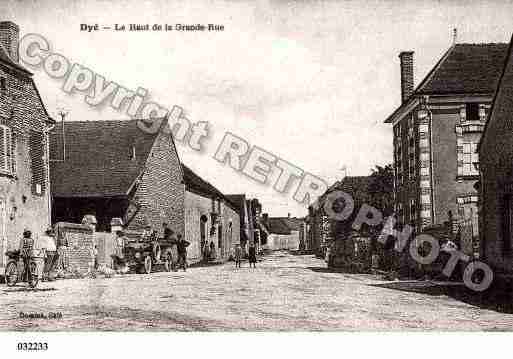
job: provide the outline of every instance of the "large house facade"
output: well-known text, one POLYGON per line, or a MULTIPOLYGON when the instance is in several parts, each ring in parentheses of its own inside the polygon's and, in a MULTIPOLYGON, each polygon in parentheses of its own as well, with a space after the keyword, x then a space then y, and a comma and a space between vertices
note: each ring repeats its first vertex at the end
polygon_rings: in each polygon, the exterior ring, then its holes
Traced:
POLYGON ((413 52, 403 52, 399 55, 401 67, 401 89, 402 105, 384 121, 393 125, 394 163, 394 185, 395 211, 399 223, 412 225, 418 233, 430 226, 449 222, 453 233, 461 238, 461 251, 472 256, 479 256, 478 193, 474 186, 479 177, 477 147, 489 113, 494 93, 502 70, 507 48, 507 44, 454 44, 444 55, 418 86, 414 90, 414 76, 413 52))
POLYGON ((31 229, 35 238, 43 234, 45 229, 50 225, 50 193, 48 159, 48 132, 55 122, 49 117, 30 72, 20 65, 18 56, 19 30, 17 25, 8 21, 0 22, 0 269, 6 265, 5 251, 17 248, 24 229, 31 229))

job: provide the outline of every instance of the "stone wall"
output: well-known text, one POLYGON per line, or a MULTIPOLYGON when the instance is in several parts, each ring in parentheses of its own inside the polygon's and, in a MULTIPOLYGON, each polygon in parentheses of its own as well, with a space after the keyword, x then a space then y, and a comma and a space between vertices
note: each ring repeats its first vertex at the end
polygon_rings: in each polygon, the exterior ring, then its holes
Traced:
MULTIPOLYGON (((0 247, 0 268, 3 267, 5 259, 4 252, 18 247, 24 229, 28 227, 33 233, 34 238, 38 238, 50 224, 49 211, 48 155, 46 150, 44 158, 45 183, 41 194, 34 194, 32 188, 31 159, 29 153, 29 138, 31 131, 42 133, 46 126, 45 122, 48 118, 32 78, 28 75, 14 70, 0 63, 0 78, 4 78, 6 82, 6 90, 0 92, 0 124, 4 125, 11 129, 15 145, 14 156, 15 160, 15 169, 14 173, 0 172, 0 230, 1 234, 0 247)), ((46 143, 43 148, 47 149, 46 143)))
POLYGON ((181 167, 177 152, 171 135, 161 131, 147 159, 145 172, 135 194, 134 201, 140 203, 141 207, 136 216, 129 225, 129 229, 143 229, 147 224, 151 225, 153 229, 159 230, 162 237, 162 225, 165 221, 175 233, 184 233, 184 202, 185 192, 181 167))
POLYGON ((61 253, 64 257, 62 261, 64 264, 64 270, 70 272, 84 274, 90 271, 94 268, 94 263, 95 255, 94 251, 95 239, 95 235, 94 230, 88 225, 78 224, 72 223, 60 222, 56 224, 56 236, 57 242, 65 244, 65 250, 61 253))

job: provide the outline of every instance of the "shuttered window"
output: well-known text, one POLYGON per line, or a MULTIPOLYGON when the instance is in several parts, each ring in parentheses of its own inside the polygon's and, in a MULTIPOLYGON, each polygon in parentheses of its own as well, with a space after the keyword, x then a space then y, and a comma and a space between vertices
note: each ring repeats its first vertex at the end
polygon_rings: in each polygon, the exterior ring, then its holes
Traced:
POLYGON ((16 165, 15 146, 15 139, 11 129, 4 125, 0 125, 0 171, 5 173, 14 174, 16 169, 16 165))
POLYGON ((31 131, 30 135, 29 146, 30 157, 31 163, 32 185, 32 193, 38 195, 43 195, 45 191, 45 177, 46 175, 44 161, 44 150, 45 146, 44 141, 44 136, 41 132, 31 131))

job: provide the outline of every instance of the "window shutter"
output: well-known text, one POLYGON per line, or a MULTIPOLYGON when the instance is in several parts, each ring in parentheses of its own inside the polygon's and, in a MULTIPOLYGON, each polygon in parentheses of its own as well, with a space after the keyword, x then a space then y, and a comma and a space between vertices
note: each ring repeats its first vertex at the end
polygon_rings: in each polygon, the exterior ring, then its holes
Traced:
POLYGON ((6 129, 4 126, 0 126, 0 168, 1 170, 5 170, 7 169, 6 162, 5 143, 5 135, 6 129))
POLYGON ((6 171, 11 172, 12 160, 12 145, 11 129, 9 128, 5 128, 5 145, 6 161, 6 165, 5 167, 6 171))
POLYGON ((29 143, 30 151, 31 166, 32 180, 32 193, 38 195, 43 195, 45 190, 45 171, 43 155, 44 155, 44 134, 35 131, 31 131, 29 143))
POLYGON ((11 149, 10 147, 11 153, 11 170, 12 174, 16 174, 16 137, 15 133, 11 131, 11 149))

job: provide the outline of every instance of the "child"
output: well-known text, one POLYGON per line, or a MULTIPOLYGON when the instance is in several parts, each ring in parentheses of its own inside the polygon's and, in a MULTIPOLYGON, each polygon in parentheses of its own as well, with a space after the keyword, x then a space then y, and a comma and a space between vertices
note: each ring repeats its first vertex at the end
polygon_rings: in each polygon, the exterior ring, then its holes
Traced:
POLYGON ((235 251, 234 255, 236 268, 241 268, 242 250, 241 246, 240 244, 236 244, 235 247, 235 251))

